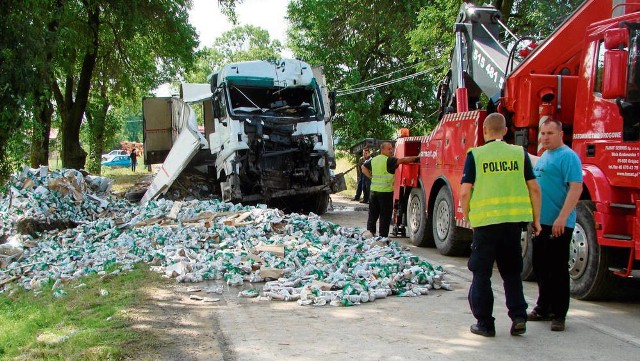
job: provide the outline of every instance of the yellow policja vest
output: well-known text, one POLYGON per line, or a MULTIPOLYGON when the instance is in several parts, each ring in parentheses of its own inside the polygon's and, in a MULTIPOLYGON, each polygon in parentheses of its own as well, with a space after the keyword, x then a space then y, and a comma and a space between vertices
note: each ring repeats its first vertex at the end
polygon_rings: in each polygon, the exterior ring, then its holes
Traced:
POLYGON ((522 147, 508 144, 501 141, 494 141, 483 146, 469 150, 473 155, 475 163, 476 175, 470 202, 469 220, 472 227, 478 227, 487 225, 511 222, 532 222, 532 209, 527 186, 524 177, 524 151, 522 147))
POLYGON ((394 174, 388 173, 387 168, 387 164, 388 156, 381 154, 371 159, 372 176, 371 181, 370 191, 379 192, 393 192, 394 178, 394 174))

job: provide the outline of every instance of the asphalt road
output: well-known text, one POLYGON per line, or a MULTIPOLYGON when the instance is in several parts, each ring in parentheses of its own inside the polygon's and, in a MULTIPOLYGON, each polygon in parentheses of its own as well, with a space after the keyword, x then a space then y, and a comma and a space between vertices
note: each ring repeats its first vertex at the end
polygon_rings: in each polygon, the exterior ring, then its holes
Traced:
MULTIPOLYGON (((263 301, 236 297, 240 288, 231 287, 220 296, 221 301, 205 307, 191 303, 184 295, 178 303, 175 296, 170 296, 169 307, 184 306, 188 308, 175 311, 183 316, 178 323, 163 325, 168 330, 178 330, 191 341, 185 344, 175 338, 173 352, 160 352, 158 359, 206 360, 221 359, 226 361, 283 360, 472 360, 640 360, 640 282, 628 282, 610 302, 588 302, 572 300, 565 332, 549 331, 549 322, 528 322, 526 335, 509 336, 510 321, 507 315, 501 281, 496 270, 493 281, 497 335, 494 339, 470 334, 469 327, 475 321, 469 310, 467 296, 471 275, 466 266, 466 258, 443 257, 434 249, 413 247, 406 239, 398 238, 394 240, 410 247, 411 252, 436 265, 442 265, 448 273, 447 279, 453 287, 452 291, 436 290, 425 296, 410 298, 393 297, 352 307, 300 306, 294 302, 263 301)), ((333 195, 333 207, 323 218, 343 226, 364 228, 367 215, 367 206, 333 195)), ((537 294, 537 285, 525 282, 526 301, 532 306, 537 294)))

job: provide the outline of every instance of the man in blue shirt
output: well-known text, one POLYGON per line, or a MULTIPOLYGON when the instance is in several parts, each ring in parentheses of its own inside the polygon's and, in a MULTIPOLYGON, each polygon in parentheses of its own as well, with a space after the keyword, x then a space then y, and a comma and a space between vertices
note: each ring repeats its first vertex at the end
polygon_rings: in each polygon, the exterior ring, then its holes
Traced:
POLYGON ((528 316, 528 321, 536 321, 551 320, 551 331, 564 331, 570 296, 570 279, 568 267, 569 255, 569 247, 576 221, 575 208, 582 192, 582 169, 580 160, 576 153, 563 143, 562 123, 553 119, 548 119, 541 124, 539 131, 541 142, 545 150, 534 166, 534 172, 542 193, 541 218, 542 232, 533 239, 533 267, 539 288, 539 295, 536 306, 528 316))

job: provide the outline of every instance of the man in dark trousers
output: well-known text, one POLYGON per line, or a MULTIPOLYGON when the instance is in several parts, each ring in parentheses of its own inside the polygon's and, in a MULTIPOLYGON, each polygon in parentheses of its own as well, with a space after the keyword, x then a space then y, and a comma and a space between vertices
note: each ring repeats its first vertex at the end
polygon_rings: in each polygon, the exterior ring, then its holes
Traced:
POLYGON ((507 131, 505 119, 500 113, 493 113, 486 117, 483 125, 484 145, 468 151, 461 183, 460 201, 464 215, 473 229, 473 239, 468 265, 469 270, 474 273, 468 296, 471 311, 478 322, 469 328, 472 333, 488 337, 495 336, 493 309, 494 298, 491 286, 491 278, 494 261, 503 280, 508 314, 512 321, 511 335, 520 335, 526 332, 527 306, 524 298, 522 282, 520 276, 523 264, 521 253, 521 232, 528 222, 532 222, 534 233, 538 234, 540 230, 539 222, 541 195, 528 154, 522 147, 505 143, 502 139, 507 131))
POLYGON ((358 178, 358 182, 355 197, 352 199, 355 201, 359 201, 366 204, 369 202, 369 197, 370 179, 362 173, 361 169, 363 164, 370 158, 370 152, 368 148, 362 149, 362 156, 359 160, 357 169, 358 178), (363 199, 362 198, 362 202, 360 199, 361 194, 363 199))
POLYGON ((393 199, 394 173, 399 164, 405 164, 419 161, 419 156, 398 158, 393 157, 393 145, 389 142, 385 142, 380 145, 380 154, 364 163, 361 168, 363 174, 371 179, 370 193, 369 198, 369 209, 367 225, 367 229, 374 235, 376 234, 376 224, 379 218, 379 236, 386 237, 388 236, 393 208, 393 199))
POLYGON ((137 154, 135 148, 133 148, 130 154, 131 164, 131 169, 134 173, 137 165, 137 154))
POLYGON ((541 143, 545 151, 535 164, 534 171, 542 192, 542 200, 541 217, 542 231, 533 241, 533 268, 539 288, 539 295, 536 306, 528 316, 529 321, 551 320, 550 331, 565 331, 565 318, 569 307, 570 293, 570 277, 567 264, 570 256, 570 244, 576 221, 575 208, 582 192, 582 167, 578 155, 570 148, 563 143, 562 123, 553 119, 546 119, 539 128, 541 143))

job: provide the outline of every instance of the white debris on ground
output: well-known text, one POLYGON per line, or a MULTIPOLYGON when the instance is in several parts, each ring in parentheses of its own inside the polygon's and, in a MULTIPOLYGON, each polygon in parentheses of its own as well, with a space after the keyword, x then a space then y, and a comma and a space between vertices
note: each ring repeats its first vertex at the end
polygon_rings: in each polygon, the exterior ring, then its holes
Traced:
POLYGON ((300 305, 350 305, 368 302, 391 295, 414 296, 427 294, 430 289, 450 289, 441 267, 436 267, 408 252, 396 242, 380 237, 366 238, 356 229, 340 227, 315 215, 288 214, 260 205, 255 207, 230 204, 216 200, 179 202, 163 199, 149 202, 143 207, 109 195, 110 179, 86 176, 77 171, 65 170, 51 172, 26 168, 22 173, 13 176, 9 183, 10 194, 0 199, 0 244, 0 280, 0 294, 17 286, 40 293, 51 285, 55 297, 65 297, 64 285, 67 281, 91 274, 113 275, 130 270, 139 262, 150 263, 151 269, 182 282, 200 282, 206 280, 223 280, 229 287, 264 282, 261 289, 252 286, 240 292, 238 297, 257 297, 261 300, 297 301, 300 305), (36 237, 18 232, 15 226, 25 219, 33 219, 44 223, 68 219, 78 225, 73 228, 38 232, 36 237))

